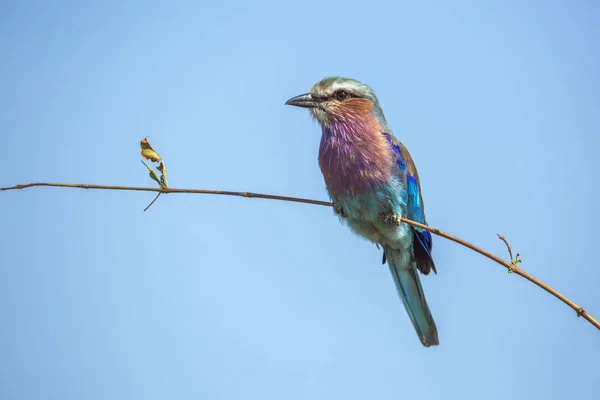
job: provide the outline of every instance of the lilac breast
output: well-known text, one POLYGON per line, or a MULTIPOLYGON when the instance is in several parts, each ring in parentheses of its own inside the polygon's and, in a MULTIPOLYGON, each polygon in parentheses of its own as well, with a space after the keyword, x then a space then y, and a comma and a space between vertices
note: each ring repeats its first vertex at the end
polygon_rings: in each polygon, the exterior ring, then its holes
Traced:
POLYGON ((389 144, 382 134, 383 130, 377 121, 373 117, 363 121, 357 120, 350 122, 338 122, 323 128, 319 154, 319 164, 325 180, 326 186, 331 195, 335 197, 364 193, 377 188, 390 179, 392 171, 393 162, 389 144))

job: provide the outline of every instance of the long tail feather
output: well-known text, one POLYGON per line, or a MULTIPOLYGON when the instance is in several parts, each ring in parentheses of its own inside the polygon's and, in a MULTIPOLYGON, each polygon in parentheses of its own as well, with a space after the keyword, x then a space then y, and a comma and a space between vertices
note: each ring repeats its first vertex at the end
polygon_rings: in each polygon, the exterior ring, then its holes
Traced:
POLYGON ((411 259, 397 250, 388 249, 385 249, 385 251, 390 269, 395 283, 398 294, 402 301, 414 327, 423 345, 427 347, 439 344, 437 329, 426 300, 416 268, 411 259))

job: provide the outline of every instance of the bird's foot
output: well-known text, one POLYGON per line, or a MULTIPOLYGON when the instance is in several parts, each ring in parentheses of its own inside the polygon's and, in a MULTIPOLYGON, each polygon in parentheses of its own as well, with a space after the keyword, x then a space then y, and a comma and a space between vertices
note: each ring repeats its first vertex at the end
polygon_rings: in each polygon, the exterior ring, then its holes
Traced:
POLYGON ((335 214, 339 215, 343 218, 347 217, 346 213, 344 212, 343 208, 336 203, 334 201, 333 205, 333 209, 335 213, 335 214))
POLYGON ((400 226, 401 220, 401 216, 397 214, 393 214, 391 215, 383 215, 384 221, 389 224, 391 225, 400 226))

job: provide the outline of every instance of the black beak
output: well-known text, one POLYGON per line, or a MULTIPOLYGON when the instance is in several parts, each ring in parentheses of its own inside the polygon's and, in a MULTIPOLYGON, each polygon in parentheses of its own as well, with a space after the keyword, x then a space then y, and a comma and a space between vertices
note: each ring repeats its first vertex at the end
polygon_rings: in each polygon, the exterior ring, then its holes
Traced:
POLYGON ((314 108, 319 106, 322 101, 321 99, 313 97, 310 93, 302 94, 303 95, 296 96, 288 100, 285 104, 287 105, 291 105, 306 108, 314 108))

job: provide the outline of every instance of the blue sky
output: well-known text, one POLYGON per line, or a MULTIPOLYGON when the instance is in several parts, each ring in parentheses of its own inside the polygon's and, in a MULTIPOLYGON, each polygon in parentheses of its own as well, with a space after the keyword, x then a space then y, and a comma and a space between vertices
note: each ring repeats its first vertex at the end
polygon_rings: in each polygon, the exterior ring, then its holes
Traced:
MULTIPOLYGON (((171 186, 260 192, 320 199, 327 199, 316 157, 321 132, 305 110, 284 106, 286 99, 304 92, 325 75, 348 75, 374 87, 392 129, 411 151, 419 169, 429 223, 504 256, 507 252, 495 233, 504 234, 525 262, 521 266, 600 317, 600 273, 597 262, 599 109, 600 100, 599 5, 590 1, 327 2, 309 1, 164 2, 3 2, 0 6, 0 146, 3 166, 0 186, 39 181, 153 186, 139 158, 139 141, 146 136, 167 162, 171 186)), ((148 193, 35 188, 0 194, 0 399, 243 399, 372 398, 468 399, 591 398, 600 354, 600 332, 554 298, 475 253, 440 238, 434 238, 434 256, 439 274, 421 279, 439 330, 441 346, 428 349, 421 347, 377 249, 342 227, 329 208, 254 199, 183 195, 162 196, 147 213, 141 212, 154 196, 148 193)))

